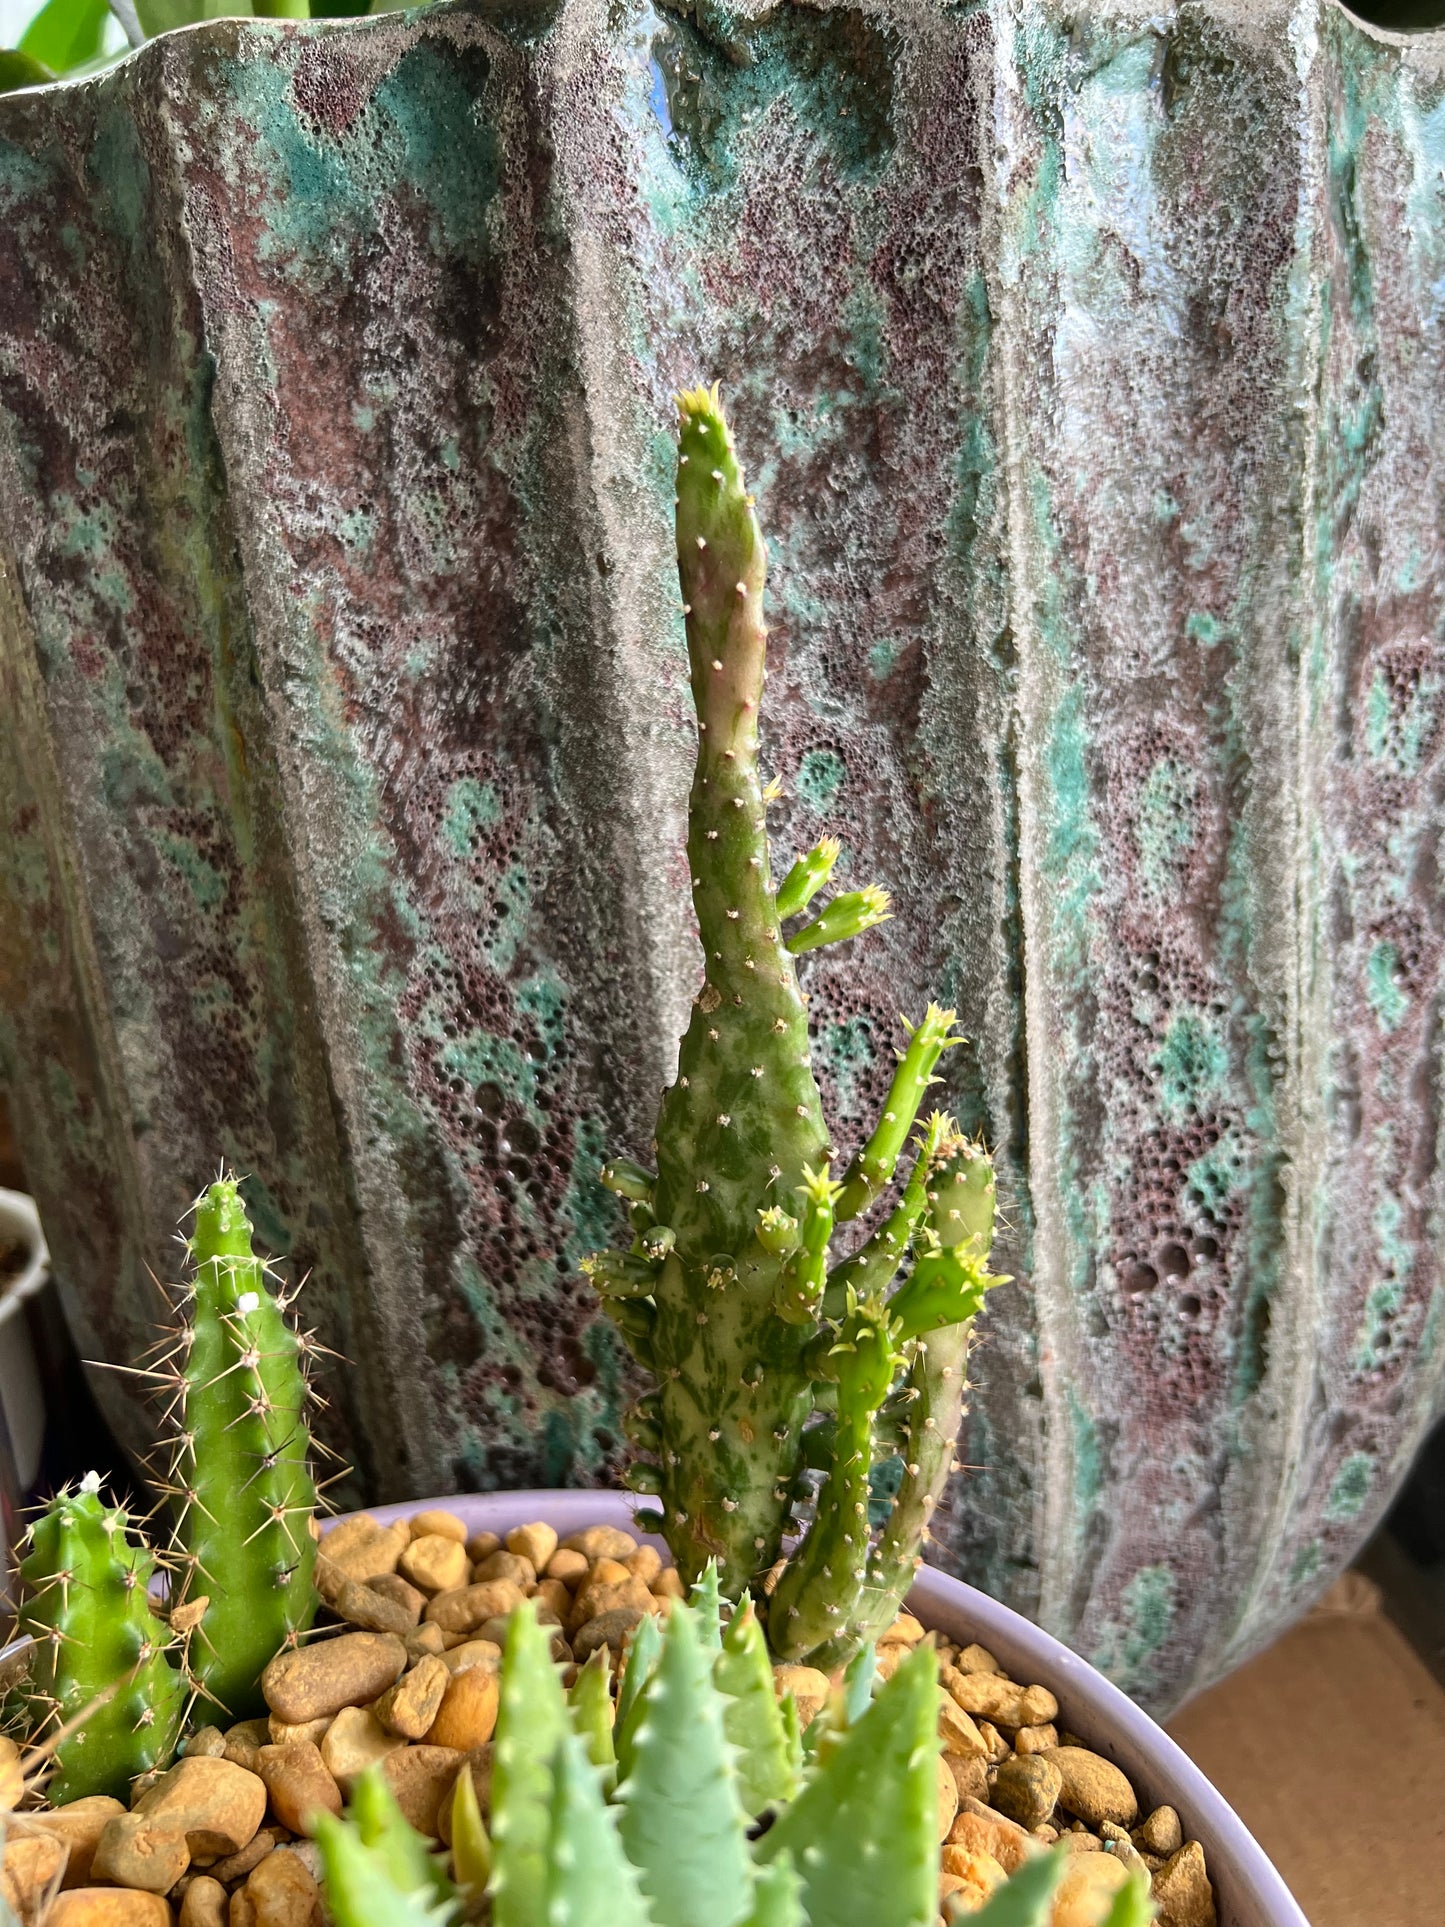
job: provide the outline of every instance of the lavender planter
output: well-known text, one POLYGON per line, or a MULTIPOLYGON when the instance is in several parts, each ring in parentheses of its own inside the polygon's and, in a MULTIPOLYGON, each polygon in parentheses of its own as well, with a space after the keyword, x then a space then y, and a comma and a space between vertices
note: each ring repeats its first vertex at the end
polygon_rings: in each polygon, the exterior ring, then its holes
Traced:
MULTIPOLYGON (((1052 1637, 986 1595, 932 1568, 920 1574, 907 1603, 925 1626, 958 1640, 982 1642, 1018 1681, 1045 1684, 1058 1698, 1066 1725, 1127 1774, 1146 1808, 1167 1802, 1181 1812, 1187 1836, 1200 1840, 1215 1890, 1220 1927, 1308 1927, 1307 1921, 1274 1867, 1233 1810, 1161 1728, 1103 1676, 1052 1637)), ((379 1520, 405 1517, 427 1505, 446 1505, 474 1531, 506 1532, 533 1519, 547 1521, 563 1535, 597 1523, 636 1531, 632 1516, 638 1501, 611 1493, 544 1489, 414 1502, 372 1509, 379 1520)), ((666 1555, 663 1540, 649 1540, 666 1555)))

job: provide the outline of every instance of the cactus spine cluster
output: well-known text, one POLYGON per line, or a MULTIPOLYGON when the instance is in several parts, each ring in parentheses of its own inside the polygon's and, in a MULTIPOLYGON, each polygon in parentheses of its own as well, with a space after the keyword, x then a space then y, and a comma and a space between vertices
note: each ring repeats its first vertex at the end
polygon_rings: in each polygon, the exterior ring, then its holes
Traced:
POLYGON ((602 1180, 627 1202, 635 1235, 630 1249, 597 1253, 587 1266, 609 1312, 658 1387, 627 1418, 638 1456, 628 1482, 661 1498, 660 1528, 689 1581, 716 1559, 728 1597, 754 1592, 776 1655, 833 1664, 893 1618, 949 1471, 963 1394, 969 1326, 986 1290, 993 1215, 993 1167, 947 1116, 933 1115, 914 1141, 908 1178, 893 1209, 846 1259, 832 1256, 836 1232, 881 1201, 907 1152, 941 1054, 957 1041, 953 1013, 933 1006, 908 1034, 877 1128, 836 1181, 794 956, 865 932, 889 913, 880 889, 845 891, 811 913, 841 853, 831 838, 801 856, 774 890, 758 756, 758 716, 765 676, 764 545, 716 392, 700 389, 678 397, 677 553, 699 739, 687 844, 705 973, 656 1126, 656 1175, 624 1159, 605 1167, 602 1180), (770 1602, 762 1584, 796 1525, 810 1466, 824 1473, 815 1516, 770 1602), (891 1456, 903 1460, 903 1483, 880 1535, 869 1531, 871 1472, 891 1456))
MULTIPOLYGON (((674 1606, 663 1635, 634 1636, 619 1685, 614 1729, 597 1715, 612 1704, 601 1654, 565 1696, 531 1606, 519 1607, 508 1628, 492 1767, 490 1840, 478 1813, 471 1769, 461 1770, 452 1804, 453 1888, 409 1831, 375 1767, 360 1777, 347 1819, 317 1818, 329 1915, 338 1927, 443 1927, 464 1906, 469 1919, 488 1908, 495 1927, 838 1927, 930 1927, 938 1915, 937 1775, 939 1690, 932 1651, 912 1653, 874 1696, 871 1647, 800 1746, 789 1700, 779 1706, 758 1625, 745 1604, 719 1637, 716 1590, 696 1589, 690 1606, 674 1606), (786 1786, 775 1778, 778 1744, 790 1754, 786 1786)), ((1040 1850, 970 1919, 980 1927, 1049 1927, 1052 1900, 1070 1857, 1040 1850)), ((1117 1895, 1104 1927, 1146 1927, 1153 1913, 1144 1881, 1135 1878, 1117 1895)))
POLYGON ((125 1797, 132 1777, 170 1758, 188 1698, 186 1682, 170 1663, 171 1632, 152 1610, 147 1592, 157 1564, 150 1551, 130 1539, 125 1510, 102 1503, 99 1477, 92 1472, 75 1491, 64 1492, 29 1526, 19 1574, 24 1590, 18 1628, 37 1642, 23 1698, 34 1738, 43 1745, 48 1734, 60 1734, 48 1796, 57 1804, 95 1794, 125 1797))
POLYGON ((235 1181, 224 1178, 208 1187, 197 1203, 189 1253, 193 1271, 174 1383, 176 1436, 168 1489, 179 1507, 175 1547, 182 1605, 206 1603, 191 1636, 190 1663, 201 1692, 204 1716, 240 1719, 259 1709, 258 1679, 267 1662, 311 1623, 316 1608, 314 1516, 317 1491, 309 1468, 308 1392, 299 1339, 268 1287, 264 1264, 253 1254, 250 1224, 235 1181))

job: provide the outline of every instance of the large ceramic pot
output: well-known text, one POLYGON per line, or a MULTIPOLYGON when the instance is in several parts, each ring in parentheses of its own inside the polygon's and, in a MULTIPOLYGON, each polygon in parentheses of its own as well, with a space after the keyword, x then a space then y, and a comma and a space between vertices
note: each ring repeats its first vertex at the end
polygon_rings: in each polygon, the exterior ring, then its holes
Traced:
MULTIPOLYGON (((1115 1686, 1059 1642, 990 1597, 934 1568, 922 1571, 907 1603, 926 1627, 962 1642, 985 1644, 1014 1679, 1046 1685, 1060 1701, 1062 1720, 1095 1750, 1121 1767, 1146 1805, 1171 1804, 1181 1813, 1188 1837, 1200 1840, 1215 1890, 1220 1927, 1309 1927, 1275 1868, 1238 1817, 1175 1743, 1115 1686)), ((634 1501, 612 1493, 535 1490, 411 1503, 372 1509, 379 1520, 405 1517, 431 1503, 457 1513, 474 1532, 491 1531, 503 1536, 515 1526, 543 1519, 564 1535, 593 1524, 611 1524, 634 1532, 634 1501)), ((664 1541, 650 1539, 665 1556, 664 1541)))
POLYGON ((849 879, 892 886, 898 915, 865 943, 808 966, 818 1053, 841 1143, 878 1101, 903 1013, 941 993, 970 1034, 943 1095, 998 1144, 1012 1222, 960 1478, 938 1527, 941 1554, 1160 1706, 1236 1661, 1311 1601, 1376 1521, 1442 1394, 1440 1004, 1445 253, 1441 40, 1394 45, 1317 0, 873 0, 680 9, 637 0, 492 1, 344 25, 221 21, 154 42, 104 78, 0 101, 0 1040, 61 1278, 90 1356, 134 1357, 181 1210, 222 1154, 240 1166, 269 1246, 311 1273, 309 1316, 356 1365, 339 1407, 368 1494, 603 1478, 629 1384, 576 1265, 614 1226, 594 1173, 604 1146, 641 1153, 696 977, 681 836, 692 737, 670 546, 669 391, 720 375, 774 544, 768 758, 788 792, 776 822, 785 849, 836 828, 851 845, 849 879))

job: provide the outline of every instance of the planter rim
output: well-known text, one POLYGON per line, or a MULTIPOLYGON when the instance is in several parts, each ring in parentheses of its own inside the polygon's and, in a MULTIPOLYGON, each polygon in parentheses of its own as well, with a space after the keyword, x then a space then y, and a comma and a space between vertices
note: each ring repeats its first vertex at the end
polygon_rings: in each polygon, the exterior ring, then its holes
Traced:
MULTIPOLYGON (((984 1593, 931 1567, 924 1567, 918 1574, 907 1603, 927 1627, 983 1643, 1021 1682, 1045 1684, 1060 1697, 1070 1728, 1088 1739, 1091 1748, 1119 1765, 1136 1787, 1146 1808, 1165 1803, 1178 1807, 1188 1836, 1200 1840, 1215 1891, 1220 1927, 1309 1927, 1309 1922, 1273 1864, 1229 1804, 1175 1742, 1116 1686, 1061 1642, 984 1593)), ((474 1531, 505 1531, 538 1518, 552 1524, 562 1536, 593 1524, 618 1525, 665 1552, 664 1540, 637 1530, 634 1511, 656 1501, 611 1491, 540 1488, 413 1501, 365 1508, 383 1524, 433 1506, 454 1511, 474 1531)))
POLYGON ((29 1247, 29 1258, 17 1277, 9 1282, 0 1293, 0 1327, 15 1314, 18 1308, 44 1286, 49 1276, 49 1254, 34 1201, 28 1194, 0 1187, 0 1235, 16 1238, 29 1247))

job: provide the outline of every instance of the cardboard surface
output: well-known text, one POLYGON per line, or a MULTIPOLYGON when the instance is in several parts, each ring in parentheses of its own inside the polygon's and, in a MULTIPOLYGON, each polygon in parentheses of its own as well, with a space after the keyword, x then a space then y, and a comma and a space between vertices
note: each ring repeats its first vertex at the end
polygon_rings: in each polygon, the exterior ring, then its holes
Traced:
POLYGON ((1313 1615, 1231 1678, 1190 1703, 1169 1724, 1169 1731, 1229 1801, 1276 1864, 1314 1927, 1445 1927, 1445 1692, 1381 1608, 1378 1587, 1354 1572, 1343 1578, 1313 1615))

